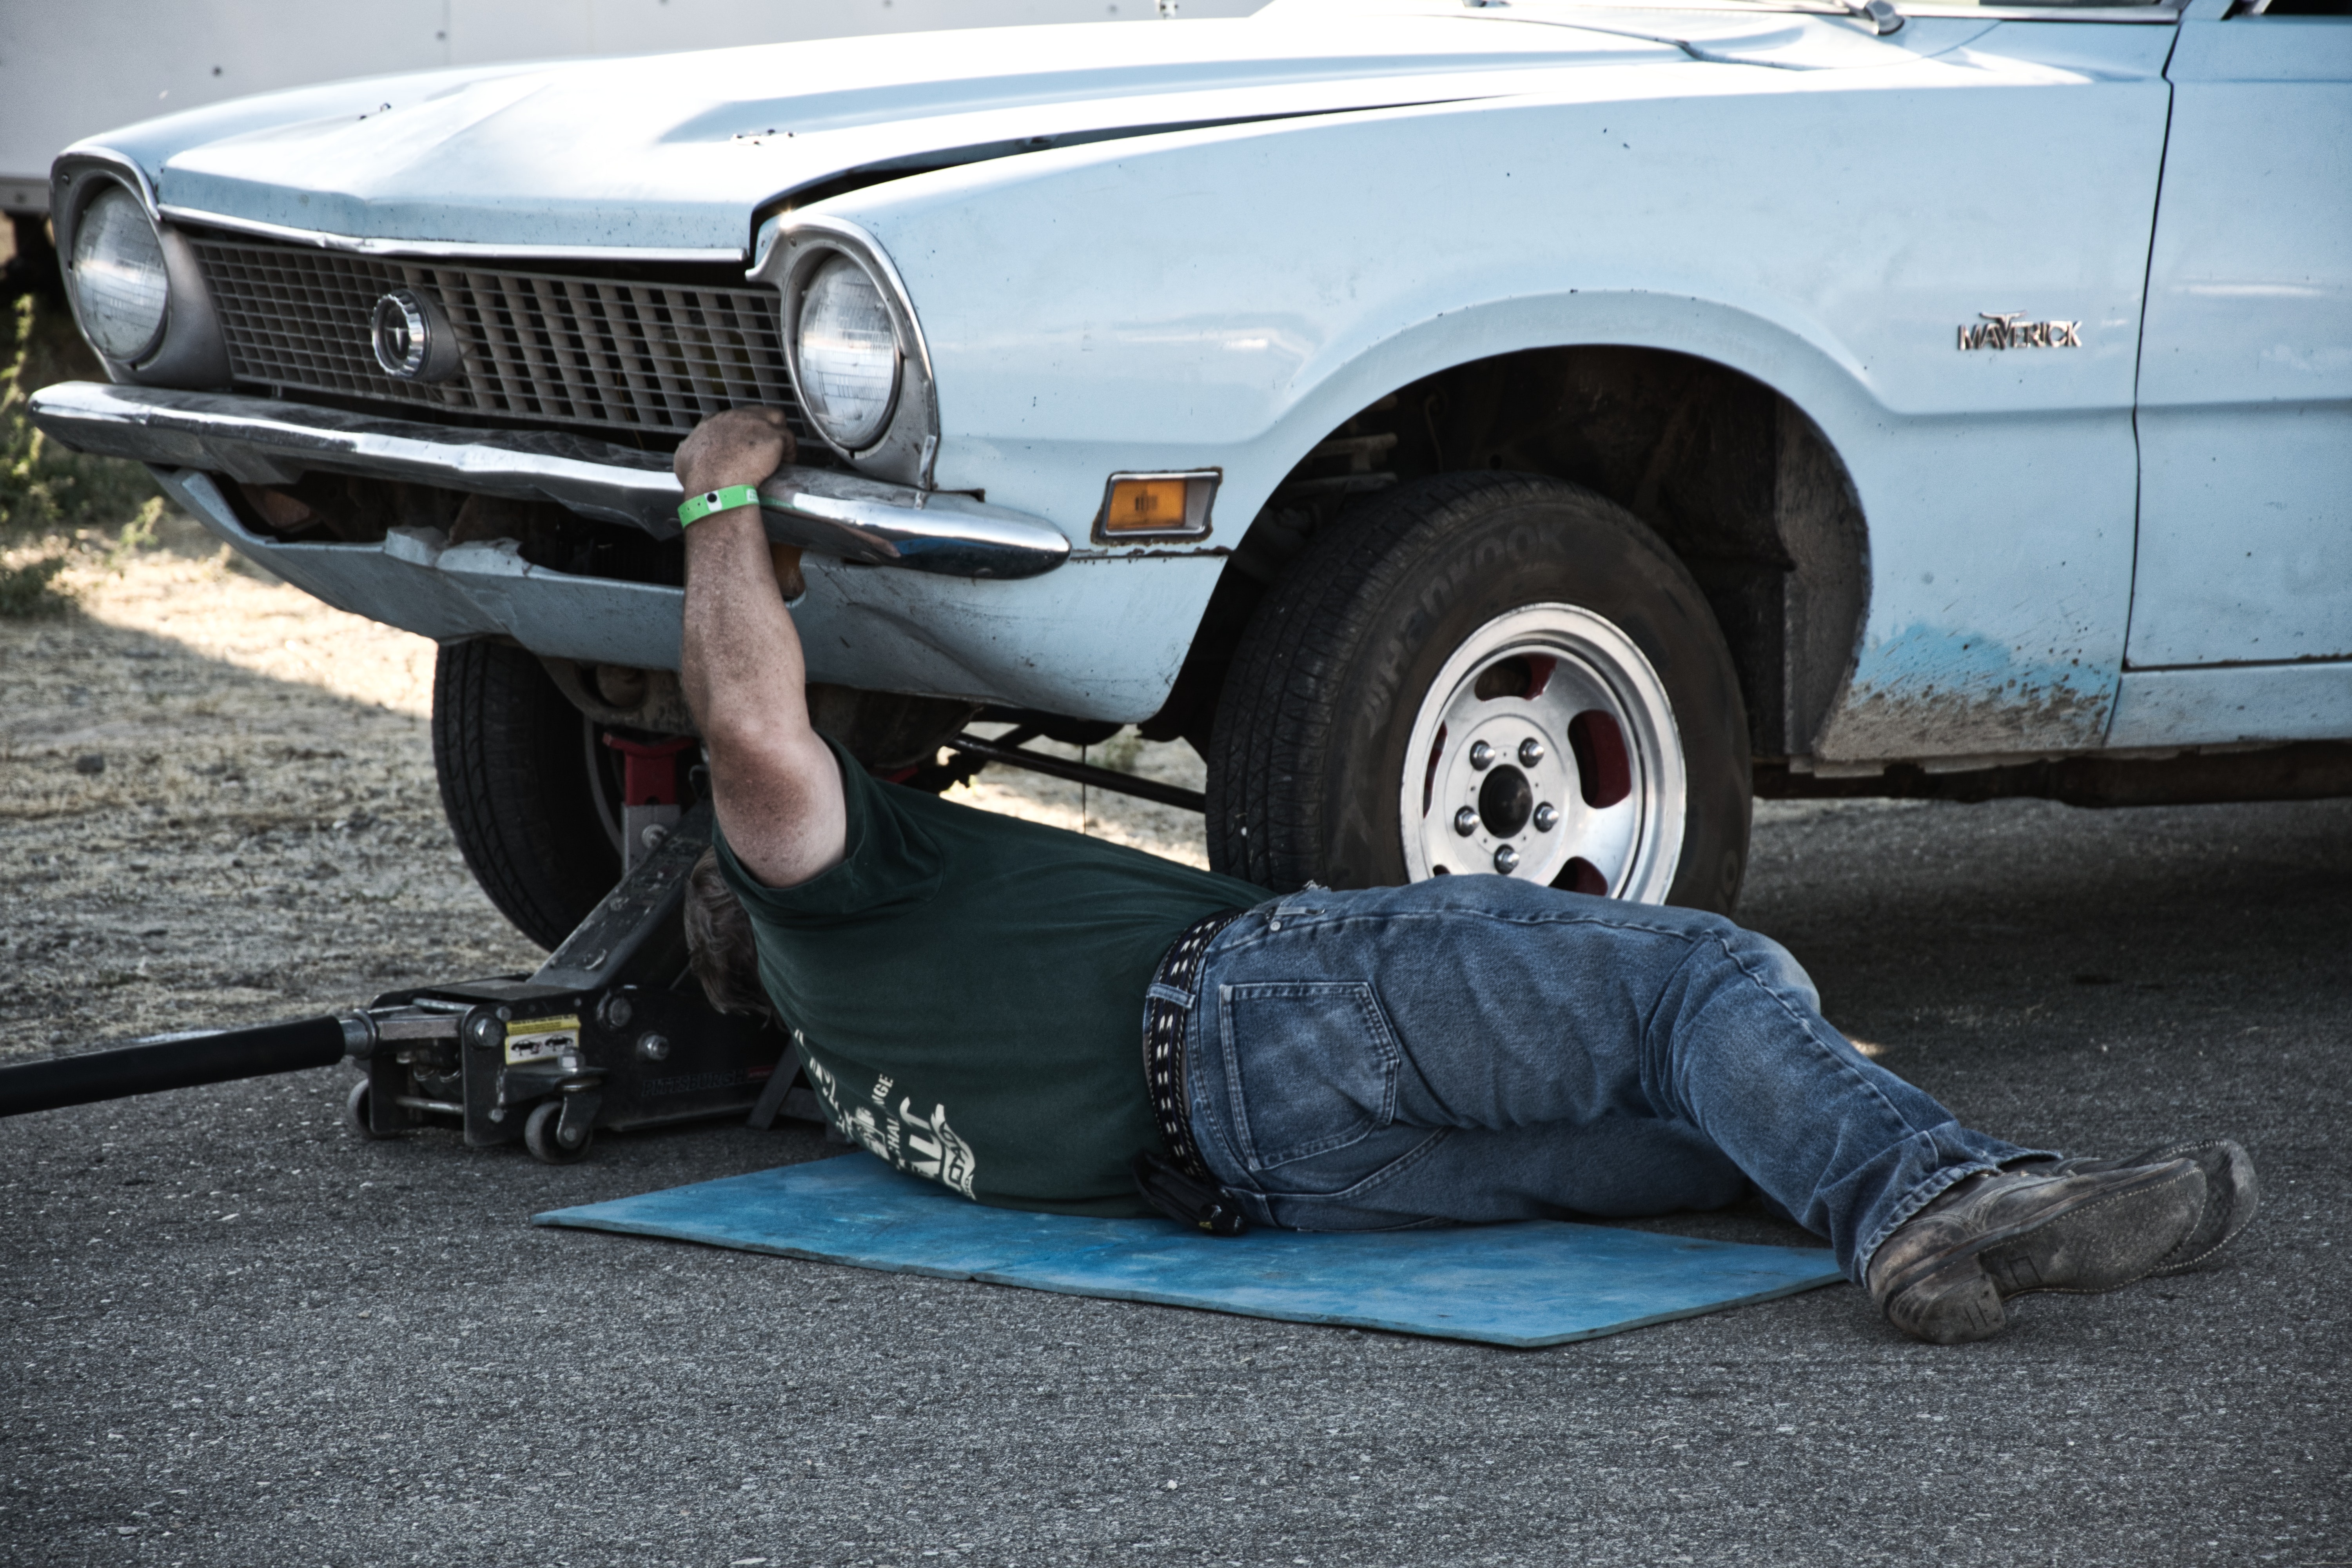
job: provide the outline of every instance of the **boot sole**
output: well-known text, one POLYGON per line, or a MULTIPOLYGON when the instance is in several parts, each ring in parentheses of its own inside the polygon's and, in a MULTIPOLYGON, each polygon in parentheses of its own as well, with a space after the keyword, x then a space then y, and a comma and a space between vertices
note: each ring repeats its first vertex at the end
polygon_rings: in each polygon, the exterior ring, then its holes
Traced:
POLYGON ((2260 1207, 2260 1184, 2252 1161, 2242 1146, 2230 1139, 2186 1141, 2120 1160, 2090 1163, 2087 1169, 2110 1171, 2136 1166, 2153 1166, 2182 1158, 2195 1163, 2206 1176, 2205 1205, 2199 1220, 2177 1249, 2148 1274, 2150 1278, 2169 1276, 2194 1268, 2229 1246, 2249 1225, 2260 1207))
POLYGON ((1936 1259, 1887 1291, 1884 1310, 1890 1321, 1913 1337, 1946 1346, 1990 1338, 2005 1329, 2004 1298, 2042 1290, 2097 1293, 2126 1286, 2165 1263, 2200 1214, 2204 1176, 2193 1163, 2177 1168, 2149 1167, 2145 1180, 2062 1207, 2021 1228, 1997 1232, 1936 1259), (2179 1213, 2183 1187, 2192 1187, 2187 1214, 2179 1213), (2152 1225, 2161 1244, 2147 1240, 2152 1225))
POLYGON ((2209 1142, 2182 1144, 2158 1152, 2157 1158, 2189 1158, 2203 1167, 2202 1156, 2209 1149, 2218 1153, 2218 1170, 2207 1173, 2207 1211, 2178 1249, 2149 1273, 2152 1277, 2174 1275, 2195 1268, 2231 1244, 2249 1225, 2260 1207, 2260 1183, 2249 1153, 2232 1140, 2216 1140, 2209 1142), (2217 1203, 2224 1205, 2217 1217, 2212 1211, 2217 1203))
POLYGON ((2193 1163, 2179 1172, 2059 1213, 2026 1231, 2000 1238, 1978 1254, 1979 1263, 2003 1298, 2038 1291, 2102 1293, 2129 1285, 2164 1265, 2198 1222, 2202 1209, 2203 1174, 2193 1163), (2193 1189, 2186 1214, 2180 1214, 2183 1189, 2193 1189), (2149 1235, 2163 1237, 2162 1246, 2150 1247, 2149 1235))

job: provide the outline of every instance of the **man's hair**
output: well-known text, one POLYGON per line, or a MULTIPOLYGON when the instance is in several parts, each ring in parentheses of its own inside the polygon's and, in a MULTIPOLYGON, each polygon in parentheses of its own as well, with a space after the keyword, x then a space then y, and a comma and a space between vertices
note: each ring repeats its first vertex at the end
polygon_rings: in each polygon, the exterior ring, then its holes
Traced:
POLYGON ((774 1010, 760 979, 756 942, 750 919, 722 874, 714 849, 705 849, 689 874, 684 912, 690 970, 712 1005, 722 1013, 746 1014, 772 1018, 774 1010))

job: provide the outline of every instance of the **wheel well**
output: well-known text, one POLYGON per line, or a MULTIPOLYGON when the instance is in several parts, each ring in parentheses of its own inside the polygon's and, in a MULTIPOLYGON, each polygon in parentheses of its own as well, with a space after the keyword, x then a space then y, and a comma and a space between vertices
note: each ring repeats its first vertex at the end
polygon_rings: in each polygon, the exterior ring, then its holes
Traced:
POLYGON ((1344 523, 1360 497, 1429 474, 1485 468, 1538 473, 1579 482, 1625 507, 1657 532, 1696 578, 1723 629, 1738 669, 1758 756, 1804 755, 1852 670, 1865 606, 1867 540, 1858 500, 1844 468, 1813 421, 1769 385, 1695 355, 1602 345, 1526 351, 1452 367, 1381 398, 1318 442, 1277 488, 1229 561, 1167 706, 1142 728, 1150 738, 1185 737, 1203 751, 1227 660, 1260 596, 1316 530, 1344 523))

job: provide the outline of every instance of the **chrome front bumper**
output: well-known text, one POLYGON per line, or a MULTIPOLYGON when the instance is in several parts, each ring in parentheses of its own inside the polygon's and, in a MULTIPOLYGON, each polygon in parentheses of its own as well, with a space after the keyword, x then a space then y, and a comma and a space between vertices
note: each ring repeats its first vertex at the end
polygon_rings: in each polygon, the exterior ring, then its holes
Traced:
MULTIPOLYGON (((246 396, 69 382, 42 389, 30 399, 30 416, 47 435, 77 451, 141 460, 163 469, 219 474, 255 484, 285 484, 312 470, 421 483, 514 500, 551 501, 586 516, 635 527, 660 539, 676 536, 681 492, 663 455, 557 433, 459 428, 246 396)), ((975 578, 1033 577, 1060 565, 1071 552, 1067 536, 1042 520, 962 496, 887 484, 834 470, 787 465, 760 486, 770 539, 849 562, 975 578)))

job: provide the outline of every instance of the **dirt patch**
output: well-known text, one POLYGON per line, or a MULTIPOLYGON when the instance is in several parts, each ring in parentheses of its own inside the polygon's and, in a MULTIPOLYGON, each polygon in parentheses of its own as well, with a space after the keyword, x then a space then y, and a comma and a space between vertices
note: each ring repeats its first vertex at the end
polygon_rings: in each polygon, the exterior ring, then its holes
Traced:
MULTIPOLYGON (((12 906, 0 927, 0 1052, 41 1052, 173 1029, 257 1021, 345 1007, 400 983, 530 970, 540 957, 474 886, 441 816, 428 737, 433 643, 335 610, 244 563, 184 517, 162 516, 152 543, 123 554, 103 535, 73 551, 53 535, 0 551, 0 567, 66 552, 60 613, 0 621, 0 880, 12 906)), ((998 768, 954 792, 954 798, 1204 864, 1198 816, 998 768)), ((1129 733, 1089 751, 1090 759, 1199 789, 1202 769, 1186 747, 1147 745, 1129 733)))
POLYGON ((58 580, 80 606, 49 618, 0 622, 0 664, 10 672, 0 716, 0 884, 14 889, 16 908, 0 938, 0 1027, 14 1050, 57 1048, 170 1029, 245 1022, 344 1006, 413 976, 497 973, 531 966, 534 953, 475 889, 440 817, 427 733, 432 645, 327 608, 297 590, 240 572, 192 522, 166 519, 163 545, 110 570, 80 561, 58 580))

